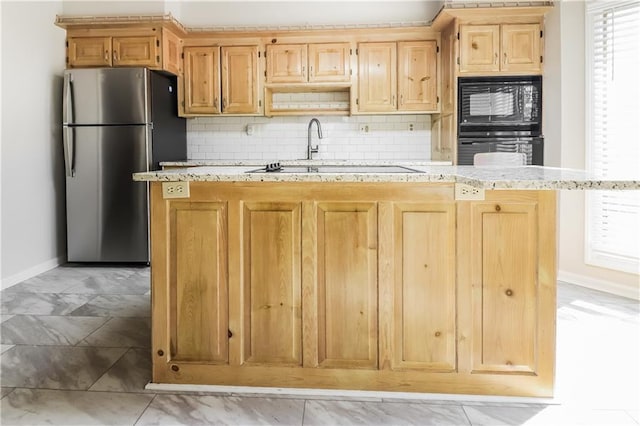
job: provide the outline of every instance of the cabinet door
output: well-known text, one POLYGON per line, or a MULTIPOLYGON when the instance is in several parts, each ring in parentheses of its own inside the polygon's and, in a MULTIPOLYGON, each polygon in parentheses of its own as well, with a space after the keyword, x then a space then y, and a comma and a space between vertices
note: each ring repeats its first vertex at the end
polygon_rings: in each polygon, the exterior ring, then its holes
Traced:
POLYGON ((307 44, 289 44, 287 45, 266 45, 267 74, 266 79, 267 83, 298 83, 307 81, 307 44))
POLYGON ((471 251, 470 255, 472 299, 471 304, 473 355, 471 370, 475 372, 537 374, 540 356, 539 327, 542 309, 548 309, 540 304, 541 297, 539 282, 538 260, 539 256, 538 213, 536 201, 532 200, 520 202, 480 202, 471 204, 471 251))
POLYGON ((501 40, 502 60, 501 67, 502 71, 514 71, 541 72, 540 24, 505 25, 501 29, 501 40))
POLYGON ((220 83, 219 58, 219 47, 187 47, 184 50, 185 77, 184 75, 185 98, 185 114, 202 113, 211 114, 220 113, 219 93, 220 83))
POLYGON ((135 37, 113 37, 112 42, 112 62, 113 66, 139 66, 160 67, 159 44, 159 39, 154 36, 137 36, 135 37))
POLYGON ((453 29, 450 29, 442 33, 441 73, 442 85, 441 91, 442 95, 441 112, 444 114, 449 114, 453 112, 455 105, 455 80, 454 76, 455 70, 454 42, 455 36, 453 29))
POLYGON ((460 73, 471 72, 491 72, 500 70, 499 56, 500 40, 499 36, 500 32, 500 25, 460 25, 460 73))
POLYGON ((222 112, 228 114, 248 114, 259 112, 258 90, 258 83, 257 46, 234 46, 234 47, 221 47, 222 79, 222 112))
POLYGON ((72 37, 67 40, 68 44, 68 65, 70 68, 79 67, 88 67, 111 66, 111 37, 72 37))
POLYGON ((396 43, 360 43, 358 50, 358 69, 359 75, 358 82, 358 111, 363 112, 383 112, 396 111, 396 90, 397 86, 396 73, 397 68, 396 59, 396 43))
POLYGON ((332 202, 317 204, 317 222, 316 227, 317 255, 318 363, 320 367, 339 368, 376 368, 378 363, 377 294, 377 207, 375 203, 364 203, 332 202))
POLYGON ((162 69, 170 72, 176 75, 182 75, 181 55, 182 53, 182 42, 180 38, 170 31, 166 29, 162 29, 162 69))
POLYGON ((398 75, 399 97, 398 110, 409 111, 437 111, 437 54, 435 41, 419 41, 417 42, 398 42, 398 75))
POLYGON ((324 44, 311 44, 308 46, 309 56, 309 82, 346 82, 350 81, 350 47, 349 43, 328 43, 324 44))
POLYGON ((437 371, 456 371, 456 315, 455 308, 456 282, 455 245, 456 211, 454 202, 430 204, 396 203, 394 209, 394 271, 393 358, 392 368, 397 369, 415 369, 437 371))
POLYGON ((169 310, 168 318, 171 360, 176 361, 201 361, 209 363, 228 363, 228 279, 227 238, 226 234, 227 226, 226 203, 210 202, 191 203, 187 201, 170 203, 169 214, 170 261, 168 273, 169 289, 167 306, 169 310))
POLYGON ((242 216, 243 308, 244 325, 242 334, 244 361, 253 364, 288 365, 293 366, 302 364, 301 281, 301 203, 248 202, 244 204, 242 216))

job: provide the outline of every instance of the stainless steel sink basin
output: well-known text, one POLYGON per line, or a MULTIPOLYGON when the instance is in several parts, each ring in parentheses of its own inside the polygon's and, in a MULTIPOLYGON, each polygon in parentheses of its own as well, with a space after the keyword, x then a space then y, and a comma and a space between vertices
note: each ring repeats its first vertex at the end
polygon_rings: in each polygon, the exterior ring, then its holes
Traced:
POLYGON ((318 166, 282 166, 278 169, 274 170, 266 170, 266 168, 261 168, 247 171, 246 173, 337 173, 335 174, 346 173, 362 174, 371 173, 375 174, 386 173, 419 173, 421 172, 404 166, 384 165, 320 165, 318 166))

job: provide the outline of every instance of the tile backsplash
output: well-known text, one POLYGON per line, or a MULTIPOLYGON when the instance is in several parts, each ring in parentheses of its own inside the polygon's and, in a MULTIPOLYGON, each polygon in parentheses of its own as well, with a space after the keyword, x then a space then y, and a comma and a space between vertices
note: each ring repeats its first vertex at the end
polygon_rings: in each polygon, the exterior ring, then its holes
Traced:
MULTIPOLYGON (((270 117, 200 117, 187 120, 188 159, 197 160, 208 159, 215 160, 253 159, 258 160, 289 160, 306 158, 308 126, 312 116, 270 117)), ((368 160, 372 159, 391 160, 430 160, 431 120, 430 115, 368 115, 364 116, 316 116, 321 122, 323 138, 319 141, 315 124, 312 129, 312 145, 319 144, 319 153, 313 156, 317 159, 347 159, 368 160)))

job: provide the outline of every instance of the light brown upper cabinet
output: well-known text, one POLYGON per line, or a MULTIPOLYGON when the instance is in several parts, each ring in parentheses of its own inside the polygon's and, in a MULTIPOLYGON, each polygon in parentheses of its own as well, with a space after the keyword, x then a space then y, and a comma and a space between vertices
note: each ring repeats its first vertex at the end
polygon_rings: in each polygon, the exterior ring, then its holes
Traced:
POLYGON ((184 90, 184 114, 258 114, 261 103, 258 98, 258 70, 257 59, 258 51, 257 46, 231 46, 227 47, 210 46, 206 47, 184 47, 185 63, 184 90))
POLYGON ((266 83, 295 83, 318 82, 348 82, 350 78, 350 50, 349 43, 320 43, 316 44, 298 44, 266 45, 266 83))
POLYGON ((438 107, 437 84, 437 46, 436 41, 414 41, 416 42, 366 43, 360 43, 358 49, 358 95, 357 108, 358 112, 381 112, 414 111, 425 112, 436 111, 438 107))
POLYGON ((179 37, 164 28, 161 37, 153 35, 139 36, 141 35, 86 37, 69 36, 67 40, 67 63, 69 68, 96 67, 108 67, 137 66, 168 71, 177 75, 181 74, 180 60, 181 52, 181 41, 179 37))
POLYGON ((540 24, 536 24, 466 25, 460 25, 460 73, 482 73, 515 72, 542 73, 541 40, 542 36, 540 24))

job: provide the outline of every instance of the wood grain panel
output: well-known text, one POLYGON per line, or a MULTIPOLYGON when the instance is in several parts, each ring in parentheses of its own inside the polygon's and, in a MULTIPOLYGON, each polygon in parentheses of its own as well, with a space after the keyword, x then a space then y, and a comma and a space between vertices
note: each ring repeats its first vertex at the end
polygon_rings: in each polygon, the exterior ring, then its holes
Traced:
POLYGON ((308 46, 309 62, 309 82, 347 82, 351 80, 350 71, 350 55, 349 53, 350 43, 324 43, 322 44, 311 44, 308 46))
POLYGON ((182 40, 173 33, 165 28, 163 28, 162 31, 162 68, 176 75, 182 75, 182 62, 181 58, 182 54, 182 40))
POLYGON ((113 55, 113 66, 148 66, 150 67, 160 66, 159 45, 159 39, 154 36, 138 36, 134 37, 113 37, 112 43, 113 55))
POLYGON ((245 203, 243 210, 243 241, 244 283, 245 293, 243 303, 246 321, 243 335, 245 347, 246 363, 257 363, 301 365, 302 361, 301 338, 301 222, 299 203, 245 203))
POLYGON ((257 46, 230 46, 232 47, 221 47, 222 75, 222 112, 228 114, 244 114, 257 113, 259 109, 258 94, 258 83, 257 46))
POLYGON ((358 47, 358 110, 362 112, 375 112, 396 111, 397 107, 396 97, 397 83, 396 43, 360 43, 358 47))
POLYGON ((171 331, 170 335, 172 359, 178 361, 227 362, 228 357, 228 322, 226 228, 226 207, 224 203, 202 203, 176 202, 170 206, 170 260, 170 280, 171 292, 170 317, 171 331))
POLYGON ((219 47, 190 47, 184 48, 184 64, 185 70, 184 82, 185 104, 184 108, 186 113, 220 113, 220 102, 219 98, 220 88, 220 78, 219 47))
POLYGON ((281 44, 279 45, 267 45, 266 48, 266 81, 269 83, 301 83, 307 81, 307 44, 281 44))
POLYGON ((398 109, 404 111, 437 111, 437 64, 436 41, 425 41, 423 42, 398 42, 398 92, 399 98, 398 109))
POLYGON ((476 252, 473 257, 472 272, 477 291, 473 300, 474 318, 474 371, 535 373, 537 369, 537 336, 538 312, 537 299, 538 293, 537 270, 538 246, 536 203, 483 203, 474 205, 472 209, 473 232, 472 243, 476 252))
POLYGON ((500 25, 460 25, 460 73, 471 72, 488 72, 500 70, 499 54, 500 44, 500 25))
POLYGON ((394 350, 393 367, 441 371, 452 371, 456 369, 455 252, 455 204, 396 204, 394 215, 395 286, 394 295, 394 350))
POLYGON ((506 25, 501 25, 501 40, 502 58, 501 71, 529 71, 533 73, 537 73, 541 72, 541 47, 540 24, 534 24, 506 25))
POLYGON ((373 368, 377 366, 377 211, 375 203, 319 203, 317 221, 318 265, 318 333, 319 341, 318 345, 320 366, 331 367, 373 368))
POLYGON ((111 66, 111 37, 68 37, 68 67, 111 66))

